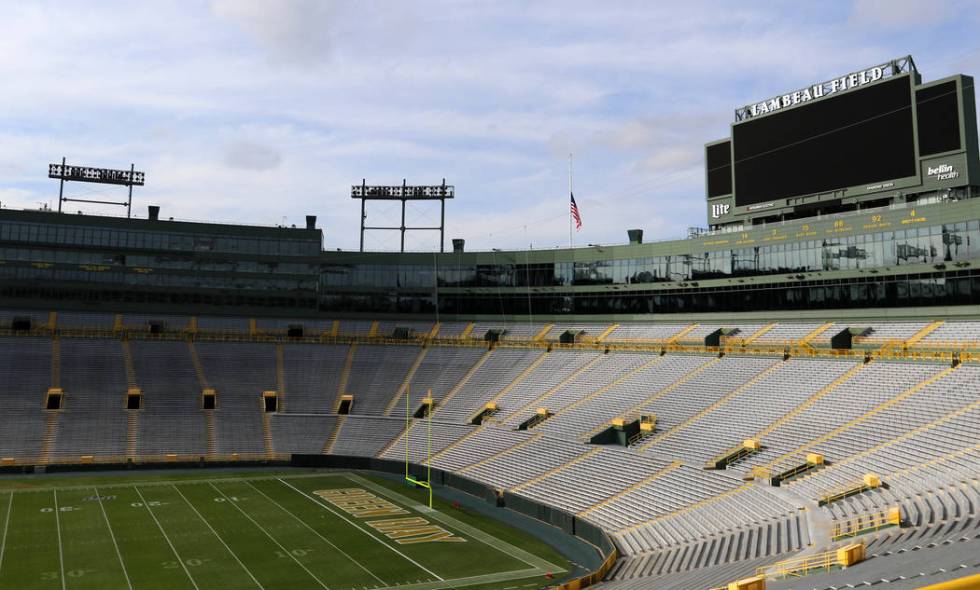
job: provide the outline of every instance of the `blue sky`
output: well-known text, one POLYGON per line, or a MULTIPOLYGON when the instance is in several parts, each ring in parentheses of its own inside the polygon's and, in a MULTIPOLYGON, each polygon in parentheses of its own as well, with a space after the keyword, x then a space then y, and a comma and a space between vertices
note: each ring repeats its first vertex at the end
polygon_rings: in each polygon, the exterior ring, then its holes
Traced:
MULTIPOLYGON (((185 0, 169 2, 4 2, 0 36, 0 202, 5 207, 56 206, 57 184, 46 178, 47 164, 66 156, 72 163, 122 168, 133 162, 147 174, 147 186, 135 191, 135 212, 143 216, 146 204, 161 204, 165 218, 301 225, 304 214, 317 214, 328 248, 356 249, 359 207, 348 195, 353 182, 436 184, 444 177, 457 188, 457 198, 447 205, 448 237, 465 237, 470 248, 568 245, 567 159, 575 153, 574 186, 585 227, 575 235, 576 244, 624 242, 626 228, 644 228, 648 240, 681 237, 688 226, 705 225, 702 150, 705 142, 728 135, 733 108, 911 52, 925 81, 955 73, 980 74, 980 1, 859 0, 844 2, 531 2, 477 1, 435 2, 288 0, 185 0)), ((76 183, 67 185, 69 195, 118 198, 123 190, 76 183)), ((397 223, 397 206, 370 205, 369 224, 397 223)), ((428 225, 438 220, 437 208, 422 206, 409 212, 409 223, 428 225)), ((397 235, 374 233, 367 236, 368 249, 397 249, 397 235)), ((433 234, 409 235, 407 249, 429 250, 437 243, 433 234)), ((88 212, 114 212, 111 208, 86 206, 88 212)))

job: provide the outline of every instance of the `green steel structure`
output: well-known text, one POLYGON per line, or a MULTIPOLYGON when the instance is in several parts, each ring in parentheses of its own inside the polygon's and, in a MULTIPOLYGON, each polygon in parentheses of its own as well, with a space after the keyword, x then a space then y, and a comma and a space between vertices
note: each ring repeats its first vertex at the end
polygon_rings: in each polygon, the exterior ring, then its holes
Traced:
POLYGON ((687 239, 643 243, 636 235, 629 244, 567 249, 475 252, 405 253, 326 251, 312 215, 302 228, 197 223, 160 219, 153 209, 149 219, 129 219, 38 211, 0 210, 0 306, 310 317, 403 317, 474 318, 616 320, 695 320, 728 313, 769 318, 834 317, 957 317, 980 315, 980 164, 972 77, 958 75, 924 85, 909 56, 737 110, 731 138, 707 144, 708 230, 692 231, 687 239), (854 170, 837 170, 793 149, 873 123, 864 137, 847 139, 880 148, 866 168, 853 161, 854 170), (764 156, 790 163, 773 181, 780 187, 818 187, 837 177, 864 184, 773 199, 762 168, 738 167, 764 156), (769 139, 775 126, 786 116, 787 128, 831 129, 812 136, 769 139), (901 178, 882 179, 892 157, 905 161, 901 178), (898 108, 868 100, 887 90, 898 108), (763 140, 743 128, 765 123, 763 140), (894 153, 896 142, 912 151, 894 153))

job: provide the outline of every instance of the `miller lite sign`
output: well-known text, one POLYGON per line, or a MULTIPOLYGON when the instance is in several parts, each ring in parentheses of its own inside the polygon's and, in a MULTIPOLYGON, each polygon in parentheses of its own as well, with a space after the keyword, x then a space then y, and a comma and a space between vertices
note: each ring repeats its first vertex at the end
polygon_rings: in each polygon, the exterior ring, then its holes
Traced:
POLYGON ((727 203, 720 203, 716 204, 711 204, 711 217, 715 219, 719 218, 724 215, 725 215, 730 211, 731 205, 727 203))

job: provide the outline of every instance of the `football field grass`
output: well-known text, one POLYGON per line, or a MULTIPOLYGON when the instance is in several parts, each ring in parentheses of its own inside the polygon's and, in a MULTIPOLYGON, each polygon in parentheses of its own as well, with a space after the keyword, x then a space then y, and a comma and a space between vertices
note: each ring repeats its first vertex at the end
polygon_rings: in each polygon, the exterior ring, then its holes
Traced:
POLYGON ((137 482, 124 478, 79 481, 79 485, 0 490, 0 588, 91 589, 325 589, 332 590, 397 588, 401 590, 540 588, 554 583, 546 574, 560 576, 568 566, 562 557, 541 542, 493 520, 473 515, 438 501, 432 510, 422 503, 423 495, 396 482, 348 473, 316 473, 137 482))

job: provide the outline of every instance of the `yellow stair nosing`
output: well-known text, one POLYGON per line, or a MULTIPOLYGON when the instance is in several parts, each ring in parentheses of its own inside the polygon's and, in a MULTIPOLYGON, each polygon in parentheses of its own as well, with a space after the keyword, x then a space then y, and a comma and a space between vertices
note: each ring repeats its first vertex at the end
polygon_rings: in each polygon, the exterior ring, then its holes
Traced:
POLYGON ((500 452, 491 455, 477 462, 459 469, 457 472, 461 474, 484 464, 492 460, 509 454, 542 438, 544 434, 538 433, 537 434, 533 434, 524 440, 517 443, 500 452))
POLYGON ((519 374, 507 385, 491 398, 487 403, 495 403, 520 383, 543 362, 549 355, 551 351, 546 351, 542 353, 535 359, 519 374))
POLYGON ((387 405, 382 415, 387 416, 396 408, 399 401, 408 391, 415 374, 427 355, 429 349, 426 347, 420 347, 401 384, 387 405))
MULTIPOLYGON (((864 457, 888 447, 902 442, 920 433, 937 427, 968 412, 980 407, 980 399, 965 406, 962 406, 939 417, 927 423, 918 426, 900 435, 837 461, 825 468, 827 469, 848 464, 860 458, 864 457)), ((893 473, 892 478, 906 471, 911 472, 922 468, 929 463, 938 459, 951 458, 954 453, 950 455, 942 455, 925 463, 903 469, 893 473)))
POLYGON ((742 485, 714 496, 710 496, 695 503, 683 507, 675 511, 659 515, 650 519, 620 528, 613 532, 616 534, 623 534, 655 523, 661 521, 676 517, 706 505, 708 505, 727 497, 744 491, 751 487, 751 483, 742 485))
POLYGON ((925 326, 905 342, 905 347, 910 347, 915 345, 931 333, 940 327, 945 323, 943 320, 937 320, 925 326))
POLYGON ((592 400, 613 388, 632 378, 638 373, 649 368, 660 361, 665 357, 657 356, 652 359, 629 371, 625 374, 594 391, 586 396, 579 399, 565 407, 555 412, 555 417, 559 416, 566 412, 586 403, 592 400))
POLYGON ((618 323, 613 323, 604 330, 600 335, 596 337, 594 341, 598 343, 603 341, 607 337, 621 325, 618 323))
POLYGON ((809 448, 820 444, 857 425, 862 423, 881 412, 913 395, 938 380, 943 378, 956 370, 957 367, 950 367, 943 370, 938 373, 923 380, 902 392, 875 406, 863 414, 820 436, 795 449, 776 458, 765 466, 770 469, 783 462, 787 458, 795 456, 809 448))
POLYGON ((349 415, 338 415, 334 425, 334 427, 330 435, 325 442, 322 454, 330 454, 335 443, 339 435, 340 430, 349 415))
POLYGON ((850 380, 854 375, 862 370, 868 364, 858 363, 856 365, 839 376, 835 380, 812 395, 785 414, 767 426, 750 437, 756 440, 760 440, 766 435, 771 433, 790 420, 801 414, 805 410, 824 397, 836 389, 845 382, 850 380))
POLYGON ((652 438, 647 442, 642 444, 638 449, 643 450, 667 438, 671 437, 675 433, 721 407, 767 376, 781 366, 781 362, 777 362, 759 372, 751 378, 720 398, 710 405, 682 422, 677 424, 659 435, 652 438))
POLYGON ((559 383, 549 389, 541 395, 512 412, 507 416, 509 418, 533 408, 538 408, 550 397, 565 387, 574 380, 606 357, 603 355, 598 355, 574 371, 567 377, 559 383))
POLYGON ((800 344, 807 344, 814 339, 819 336, 828 329, 836 323, 834 322, 827 322, 809 333, 800 340, 800 344))
POLYGON ((747 338, 742 340, 742 346, 750 344, 776 327, 777 323, 773 322, 761 328, 752 334, 747 338))
POLYGON ((569 461, 547 471, 531 479, 512 488, 510 491, 515 492, 533 485, 590 457, 600 452, 603 449, 600 447, 596 447, 576 457, 569 461))
POLYGON ((673 471, 679 468, 683 465, 683 461, 675 460, 657 471, 641 480, 630 485, 609 497, 584 510, 578 512, 576 516, 582 517, 624 496, 628 493, 646 484, 656 480, 673 471))
POLYGON ((381 457, 391 449, 400 441, 404 439, 416 425, 416 420, 412 419, 410 420, 406 420, 406 425, 401 432, 385 445, 380 451, 375 454, 376 457, 381 457))
POLYGON ((470 432, 430 456, 430 463, 441 455, 463 443, 474 436, 483 429, 481 426, 474 426, 470 432))
POLYGON ((434 408, 433 412, 438 412, 441 407, 445 406, 447 402, 455 396, 469 381, 489 358, 494 349, 487 349, 468 371, 463 376, 447 393, 440 401, 440 404, 434 408))
MULTIPOLYGON (((692 369, 676 380, 670 383, 633 406, 627 411, 618 415, 628 416, 640 412, 644 407, 666 395, 699 374, 708 367, 721 361, 721 357, 714 357, 692 369)), ((609 426, 607 423, 603 423, 592 430, 578 440, 589 439, 609 426)))
POLYGON ((335 412, 339 409, 342 396, 346 394, 346 390, 353 364, 357 346, 357 342, 352 342, 348 345, 348 349, 345 360, 338 383, 337 391, 332 406, 332 411, 335 412))
POLYGON ((701 324, 697 323, 692 323, 687 327, 683 329, 679 332, 673 336, 672 336, 665 340, 668 344, 672 344, 677 342, 681 338, 685 336, 689 333, 697 328, 701 324))
POLYGON ((555 324, 549 323, 544 326, 532 339, 532 341, 540 341, 544 340, 548 333, 554 328, 555 324))

